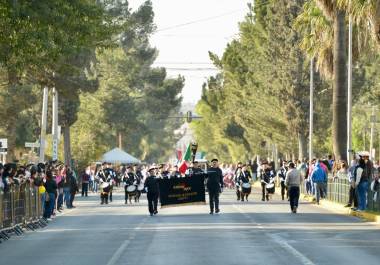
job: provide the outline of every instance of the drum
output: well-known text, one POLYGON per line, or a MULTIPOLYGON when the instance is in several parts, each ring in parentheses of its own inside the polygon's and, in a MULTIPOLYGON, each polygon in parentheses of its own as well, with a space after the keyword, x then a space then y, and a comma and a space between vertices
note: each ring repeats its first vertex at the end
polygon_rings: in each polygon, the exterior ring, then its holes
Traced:
POLYGON ((249 183, 243 183, 242 186, 242 193, 246 194, 250 194, 251 192, 251 184, 249 183))
POLYGON ((128 185, 126 189, 128 193, 131 193, 136 191, 136 186, 134 185, 129 185, 129 187, 128 185))
POLYGON ((104 193, 108 193, 110 190, 110 184, 108 182, 105 182, 101 183, 100 187, 104 193))
POLYGON ((138 185, 137 190, 139 191, 143 191, 144 189, 144 184, 142 183, 138 185))
POLYGON ((270 184, 266 184, 266 189, 269 194, 274 194, 275 190, 275 184, 273 183, 268 183, 270 184))

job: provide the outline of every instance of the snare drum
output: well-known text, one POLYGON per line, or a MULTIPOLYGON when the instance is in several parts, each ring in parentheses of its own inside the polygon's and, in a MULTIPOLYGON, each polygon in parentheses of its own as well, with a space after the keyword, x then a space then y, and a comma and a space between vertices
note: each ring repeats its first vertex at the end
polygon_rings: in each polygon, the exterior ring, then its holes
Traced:
POLYGON ((144 184, 142 183, 138 185, 137 190, 139 191, 143 191, 144 189, 144 184))
POLYGON ((111 188, 109 183, 108 182, 105 182, 101 183, 100 187, 103 193, 108 193, 110 191, 110 187, 111 188))
POLYGON ((128 185, 126 189, 128 193, 132 193, 136 191, 136 186, 134 185, 129 185, 129 187, 128 185))
POLYGON ((275 190, 275 184, 273 183, 268 183, 270 184, 266 184, 266 189, 269 194, 274 194, 275 190))
POLYGON ((248 194, 251 193, 251 184, 249 183, 243 183, 242 186, 242 193, 248 194))

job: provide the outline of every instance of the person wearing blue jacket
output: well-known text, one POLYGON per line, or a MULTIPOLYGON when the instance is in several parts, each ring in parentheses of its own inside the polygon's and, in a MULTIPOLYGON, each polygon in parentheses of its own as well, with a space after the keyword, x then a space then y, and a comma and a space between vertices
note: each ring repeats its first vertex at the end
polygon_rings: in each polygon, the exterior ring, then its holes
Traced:
POLYGON ((312 182, 313 182, 315 187, 315 191, 317 203, 318 205, 321 195, 321 191, 323 191, 325 183, 327 182, 327 175, 325 171, 321 166, 319 161, 317 161, 311 176, 312 182))

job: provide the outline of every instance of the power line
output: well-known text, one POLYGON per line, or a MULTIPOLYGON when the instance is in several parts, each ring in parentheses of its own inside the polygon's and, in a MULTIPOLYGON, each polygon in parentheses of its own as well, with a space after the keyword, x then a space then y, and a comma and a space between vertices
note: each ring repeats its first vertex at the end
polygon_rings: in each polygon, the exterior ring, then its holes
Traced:
MULTIPOLYGON (((205 18, 187 22, 185 23, 170 26, 156 30, 156 33, 164 31, 169 30, 194 24, 207 21, 212 20, 226 16, 239 12, 242 10, 245 10, 245 7, 244 9, 240 9, 225 13, 215 16, 205 18)), ((254 7, 258 7, 266 5, 270 3, 272 1, 270 0, 266 1, 265 1, 260 4, 254 4, 254 7)))
POLYGON ((186 26, 203 22, 207 21, 212 20, 223 17, 239 12, 244 9, 239 9, 229 12, 225 13, 215 16, 205 18, 192 21, 167 27, 159 29, 155 33, 160 32, 177 28, 186 26))

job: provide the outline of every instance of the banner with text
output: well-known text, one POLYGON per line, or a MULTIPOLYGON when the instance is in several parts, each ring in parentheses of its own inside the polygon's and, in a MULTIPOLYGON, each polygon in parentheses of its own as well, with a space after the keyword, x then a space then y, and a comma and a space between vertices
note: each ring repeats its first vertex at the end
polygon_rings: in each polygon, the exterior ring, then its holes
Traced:
POLYGON ((206 204, 205 195, 205 190, 204 179, 201 175, 196 177, 190 177, 170 179, 160 179, 159 183, 161 207, 179 206, 183 205, 196 204, 206 204))

